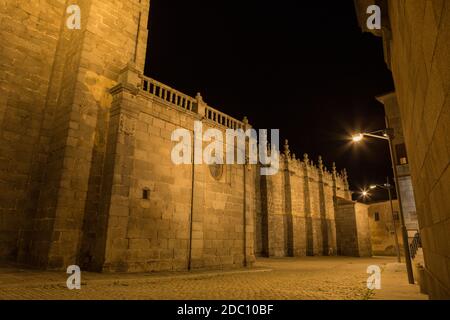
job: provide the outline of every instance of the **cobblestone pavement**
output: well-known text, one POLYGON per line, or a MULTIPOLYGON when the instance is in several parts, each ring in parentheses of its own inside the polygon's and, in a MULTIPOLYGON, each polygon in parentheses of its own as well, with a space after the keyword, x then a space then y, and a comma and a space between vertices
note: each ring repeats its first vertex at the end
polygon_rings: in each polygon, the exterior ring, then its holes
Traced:
MULTIPOLYGON (((379 265, 382 269, 396 260, 391 258, 307 257, 303 258, 258 259, 255 268, 229 271, 206 271, 187 273, 121 274, 101 274, 82 272, 82 290, 68 290, 66 286, 67 275, 63 272, 47 272, 4 267, 0 267, 0 299, 32 299, 36 300, 57 299, 86 299, 90 300, 131 299, 161 300, 178 299, 206 299, 210 300, 221 299, 227 300, 268 299, 278 300, 283 299, 308 300, 348 299, 357 300, 370 298, 374 295, 366 289, 366 270, 369 265, 379 265)), ((410 298, 414 299, 414 294, 409 292, 410 298)), ((397 273, 396 278, 401 275, 397 273)))

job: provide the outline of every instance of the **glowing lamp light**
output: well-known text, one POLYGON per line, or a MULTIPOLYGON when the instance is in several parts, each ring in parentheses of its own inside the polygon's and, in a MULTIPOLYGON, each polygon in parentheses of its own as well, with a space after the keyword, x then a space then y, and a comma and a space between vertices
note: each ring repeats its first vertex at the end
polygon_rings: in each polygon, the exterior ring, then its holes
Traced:
POLYGON ((370 188, 372 190, 377 188, 377 186, 375 185, 371 185, 370 188))
POLYGON ((358 142, 362 141, 364 137, 363 134, 359 133, 360 134, 356 134, 352 136, 353 143, 354 142, 358 142))

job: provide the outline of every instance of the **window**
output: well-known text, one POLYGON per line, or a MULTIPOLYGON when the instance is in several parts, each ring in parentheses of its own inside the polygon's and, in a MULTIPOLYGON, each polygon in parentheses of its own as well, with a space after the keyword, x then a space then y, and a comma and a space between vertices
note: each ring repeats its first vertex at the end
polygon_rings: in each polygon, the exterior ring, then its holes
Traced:
POLYGON ((143 189, 142 198, 145 200, 149 200, 150 196, 150 190, 148 189, 143 189))
POLYGON ((375 212, 374 215, 374 219, 375 221, 379 221, 380 219, 380 217, 379 212, 375 212))
POLYGON ((398 164, 403 165, 408 163, 407 156, 406 147, 404 143, 396 145, 395 144, 395 148, 398 164))

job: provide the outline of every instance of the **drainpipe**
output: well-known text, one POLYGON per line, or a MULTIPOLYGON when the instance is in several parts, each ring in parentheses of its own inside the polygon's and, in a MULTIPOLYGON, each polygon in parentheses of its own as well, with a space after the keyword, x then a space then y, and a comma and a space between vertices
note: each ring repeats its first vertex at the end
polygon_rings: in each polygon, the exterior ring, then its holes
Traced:
MULTIPOLYGON (((192 146, 191 158, 192 156, 192 170, 191 177, 192 175, 191 196, 191 205, 189 223, 189 238, 188 261, 188 271, 192 270, 192 253, 193 231, 193 223, 194 207, 195 185, 195 168, 196 152, 195 154, 197 136, 196 135, 196 128, 194 123, 193 136, 191 148, 192 146)), ((206 106, 200 93, 197 93, 196 98, 196 103, 194 103, 192 111, 196 113, 200 116, 199 119, 201 121, 205 118, 206 112, 206 106)), ((199 139, 202 139, 202 133, 200 133, 199 139)), ((202 152, 200 149, 200 154, 202 152)))
POLYGON ((188 259, 188 265, 187 267, 188 271, 191 271, 192 254, 193 222, 194 198, 195 173, 195 147, 196 133, 194 129, 193 132, 193 138, 191 147, 192 149, 191 155, 192 157, 192 169, 191 178, 192 176, 191 183, 191 205, 189 221, 189 238, 188 259))
POLYGON ((246 233, 247 229, 246 223, 247 213, 246 207, 247 203, 246 198, 247 198, 246 189, 246 172, 247 168, 246 163, 246 159, 245 162, 243 166, 243 178, 244 184, 243 207, 244 205, 243 212, 243 244, 244 250, 243 248, 244 254, 244 267, 247 267, 247 241, 247 237, 246 233))
MULTIPOLYGON (((244 257, 243 264, 246 268, 248 263, 247 258, 247 204, 247 189, 246 185, 247 159, 247 143, 246 141, 244 153, 243 176, 243 184, 244 182, 243 189, 243 249, 244 257)), ((244 117, 243 121, 244 125, 244 131, 246 131, 248 127, 248 121, 247 117, 244 117)), ((250 149, 250 143, 249 145, 248 149, 249 147, 250 149)))

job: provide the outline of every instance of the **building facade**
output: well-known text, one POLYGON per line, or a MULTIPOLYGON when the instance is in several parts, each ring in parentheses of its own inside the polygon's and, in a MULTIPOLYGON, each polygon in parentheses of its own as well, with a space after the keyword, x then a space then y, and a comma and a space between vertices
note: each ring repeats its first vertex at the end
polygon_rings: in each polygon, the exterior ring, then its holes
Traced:
POLYGON ((393 75, 406 148, 409 155, 409 165, 413 184, 425 262, 425 271, 421 283, 431 299, 450 299, 450 293, 450 199, 448 195, 450 191, 450 71, 450 1, 385 1, 355 0, 358 19, 362 29, 383 37, 385 60, 393 75), (366 13, 368 6, 378 4, 382 10, 382 28, 378 30, 368 30, 366 23, 368 17, 366 13))
POLYGON ((249 129, 248 120, 239 121, 207 105, 200 96, 191 97, 143 75, 147 45, 149 1, 87 0, 79 3, 82 14, 80 30, 67 29, 67 1, 45 1, 37 3, 26 1, 6 1, 1 4, 0 19, 5 23, 0 32, 2 44, 0 61, 0 259, 47 269, 64 269, 76 263, 84 270, 128 272, 249 266, 254 262, 256 254, 292 256, 335 254, 339 245, 339 223, 335 213, 339 197, 350 199, 346 174, 338 174, 336 168, 329 172, 320 160, 317 168, 306 157, 301 163, 286 150, 281 160, 281 169, 276 176, 260 177, 258 166, 241 164, 221 165, 177 165, 170 159, 173 148, 172 133, 177 129, 194 130, 194 122, 200 122, 205 129, 249 129))
POLYGON ((400 254, 404 255, 403 247, 402 246, 403 242, 401 226, 399 216, 399 207, 397 199, 392 201, 393 208, 393 212, 391 212, 391 205, 390 201, 382 201, 368 205, 368 214, 372 245, 373 254, 383 256, 393 256, 397 255, 397 252, 395 236, 397 235, 397 240, 399 244, 400 254))
POLYGON ((344 256, 371 257, 373 253, 371 235, 368 212, 368 205, 361 203, 348 200, 350 199, 337 198, 336 216, 337 236, 337 254, 344 256))
POLYGON ((24 1, 2 1, 0 13, 3 24, 0 33, 2 44, 0 77, 1 165, 0 181, 1 195, 1 224, 0 253, 3 258, 16 258, 20 261, 43 267, 60 268, 76 260, 80 247, 85 213, 100 209, 101 180, 107 144, 109 113, 113 97, 107 91, 117 83, 122 69, 131 61, 140 68, 144 67, 147 42, 147 26, 149 3, 145 1, 86 0, 79 3, 81 14, 81 30, 66 27, 68 1, 63 0, 47 1, 36 2, 24 1))
POLYGON ((394 134, 391 140, 395 158, 395 163, 397 170, 402 206, 406 227, 408 231, 409 238, 412 238, 419 229, 415 199, 410 170, 409 165, 408 153, 406 149, 405 140, 400 116, 400 112, 396 95, 395 92, 380 96, 376 99, 384 105, 386 117, 386 128, 393 129, 394 134))
MULTIPOLYGON (((333 163, 331 172, 325 167, 322 158, 318 158, 317 167, 309 158, 306 153, 302 159, 297 159, 295 154, 291 154, 286 140, 281 160, 279 173, 273 176, 261 176, 257 183, 256 240, 256 255, 275 257, 294 256, 335 255, 339 253, 337 246, 337 233, 342 225, 337 222, 339 205, 338 199, 351 199, 347 178, 347 173, 343 171, 338 173, 336 167, 333 163)), ((346 237, 351 238, 349 233, 345 233, 346 237)), ((360 255, 354 252, 350 255, 360 255)), ((351 214, 355 217, 354 209, 351 214)))

